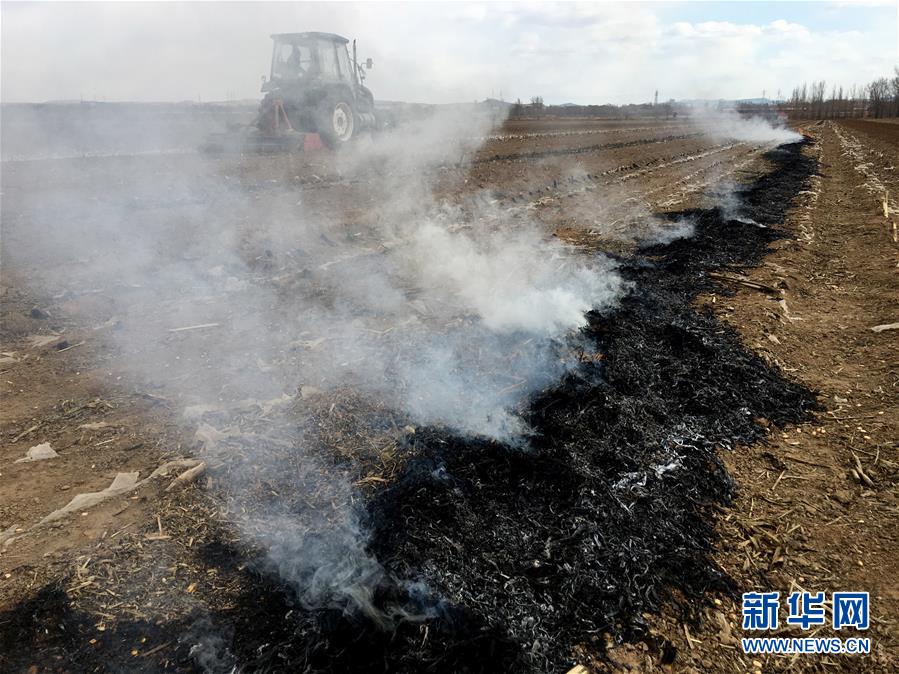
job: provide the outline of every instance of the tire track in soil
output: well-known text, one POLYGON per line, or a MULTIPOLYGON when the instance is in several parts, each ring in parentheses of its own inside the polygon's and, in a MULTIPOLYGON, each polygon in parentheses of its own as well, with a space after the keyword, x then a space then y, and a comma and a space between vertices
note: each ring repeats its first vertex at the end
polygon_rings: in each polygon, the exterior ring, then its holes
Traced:
MULTIPOLYGON (((876 199, 886 204, 890 212, 899 214, 899 201, 897 201, 895 187, 890 194, 887 186, 895 182, 895 176, 891 180, 882 176, 874 166, 873 160, 867 154, 875 154, 850 131, 841 125, 830 120, 825 123, 827 127, 833 131, 839 140, 842 154, 850 158, 853 163, 853 169, 863 180, 863 187, 876 199)), ((878 153, 881 159, 884 153, 878 153)), ((886 212, 884 217, 889 217, 886 212)))
MULTIPOLYGON (((605 214, 627 213, 634 207, 646 204, 654 210, 664 210, 684 202, 692 195, 723 179, 725 172, 728 176, 737 173, 756 162, 763 149, 756 147, 751 147, 743 153, 743 159, 723 159, 715 161, 673 181, 654 188, 643 188, 638 194, 616 199, 605 198, 602 205, 605 214), (697 179, 711 172, 712 176, 706 179, 697 179), (652 197, 664 192, 658 200, 653 201, 652 197)), ((746 146, 746 143, 737 143, 690 155, 671 161, 647 167, 613 180, 599 181, 597 176, 589 176, 584 180, 570 179, 566 189, 546 195, 526 205, 532 209, 555 206, 560 212, 567 209, 557 202, 562 199, 576 197, 597 187, 610 187, 622 184, 633 178, 651 176, 662 170, 746 146), (590 182, 587 187, 582 186, 584 182, 590 182)), ((630 221, 622 216, 609 225, 616 227, 608 232, 627 238, 630 221), (626 221, 619 224, 622 219, 626 221)))
MULTIPOLYGON (((680 153, 666 157, 653 158, 645 162, 622 165, 598 173, 581 176, 571 176, 563 180, 555 179, 553 183, 534 188, 528 191, 527 195, 532 197, 536 193, 545 192, 562 197, 583 192, 585 188, 606 187, 623 184, 631 180, 652 175, 661 170, 705 158, 739 147, 743 143, 736 143, 708 147, 692 153, 680 153), (623 174, 611 180, 600 180, 609 176, 614 176, 618 174, 623 174)), ((519 198, 502 196, 514 204, 519 198)), ((530 202, 529 206, 534 207, 536 202, 530 202)))
POLYGON ((477 157, 471 162, 474 164, 533 159, 556 156, 565 156, 583 154, 604 150, 621 149, 646 145, 661 144, 700 137, 705 134, 699 132, 685 134, 671 135, 660 138, 643 138, 627 141, 594 144, 572 148, 560 148, 505 154, 497 154, 484 157, 477 157))
POLYGON ((497 141, 509 141, 533 139, 539 138, 572 137, 588 135, 600 135, 630 133, 635 133, 646 131, 648 127, 655 131, 661 130, 690 128, 687 124, 672 124, 647 127, 635 127, 604 129, 587 129, 563 131, 532 132, 524 133, 505 132, 484 136, 484 140, 497 141))
MULTIPOLYGON (((588 176, 590 180, 596 182, 598 178, 628 171, 634 171, 623 180, 628 180, 642 176, 649 172, 653 167, 659 168, 697 159, 717 152, 724 151, 745 144, 743 143, 730 143, 713 145, 701 148, 697 152, 678 153, 664 157, 653 158, 641 163, 635 163, 625 164, 588 176)), ((365 185, 369 181, 365 178, 343 178, 332 180, 316 177, 316 179, 299 180, 296 184, 305 189, 324 189, 348 185, 365 185)), ((246 186, 252 191, 272 190, 277 188, 265 183, 246 186)), ((431 169, 427 173, 437 173, 442 170, 453 168, 451 164, 442 164, 431 169)), ((673 138, 664 140, 650 140, 641 144, 654 144, 673 141, 673 138)), ((577 153, 585 153, 596 151, 596 146, 582 151, 576 147, 577 153)), ((392 174, 393 177, 402 178, 405 174, 392 174)), ((608 143, 599 149, 611 149, 608 143)), ((474 163, 486 163, 476 159, 474 163)), ((550 189, 549 184, 542 189, 550 189)), ((406 175, 420 175, 411 173, 406 175)), ((629 147, 629 144, 621 147, 629 147)))

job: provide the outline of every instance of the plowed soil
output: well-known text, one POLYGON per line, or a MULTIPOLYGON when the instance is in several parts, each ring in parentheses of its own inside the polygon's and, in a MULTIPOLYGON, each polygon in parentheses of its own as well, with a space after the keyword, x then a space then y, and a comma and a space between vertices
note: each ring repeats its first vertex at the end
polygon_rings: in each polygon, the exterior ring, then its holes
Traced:
MULTIPOLYGON (((780 235, 762 240, 759 259, 743 260, 733 269, 718 259, 690 299, 710 338, 745 350, 746 372, 774 373, 766 385, 803 414, 747 420, 744 445, 710 446, 694 468, 722 480, 702 510, 702 535, 677 544, 710 547, 685 551, 684 559, 707 558, 719 575, 668 583, 669 594, 639 604, 641 626, 623 632, 603 624, 544 667, 561 672, 577 663, 594 671, 895 671, 899 663, 899 534, 896 529, 899 419, 899 362, 895 329, 871 330, 899 321, 896 147, 899 125, 876 120, 803 124, 812 141, 797 151, 812 169, 805 186, 783 203, 758 207, 778 211, 780 235), (800 589, 812 591, 862 590, 871 592, 870 656, 744 656, 740 649, 740 591, 800 589), (708 467, 720 461, 728 478, 708 467)), ((395 635, 344 628, 340 616, 327 616, 330 642, 288 629, 300 609, 246 563, 225 506, 216 499, 216 470, 166 492, 174 473, 48 525, 39 522, 75 495, 107 489, 117 473, 137 472, 142 479, 168 460, 203 455, 196 436, 200 418, 185 417, 185 408, 199 401, 171 397, 162 377, 135 371, 143 354, 127 352, 112 331, 151 331, 174 354, 181 339, 208 340, 202 357, 172 363, 186 379, 203 377, 227 405, 245 401, 261 428, 273 408, 264 406, 285 389, 277 370, 254 390, 229 391, 228 367, 257 367, 256 363, 216 363, 216 328, 181 334, 171 329, 237 321, 215 297, 201 308, 154 302, 153 290, 123 280, 117 287, 97 287, 88 261, 10 255, 15 246, 4 242, 0 282, 2 354, 0 358, 0 665, 4 671, 232 671, 294 671, 297 663, 322 671, 354 648, 368 648, 372 671, 384 670, 395 643, 448 644, 446 658, 430 660, 431 671, 450 671, 452 661, 485 671, 520 660, 520 646, 459 604, 453 638, 419 625, 395 635), (48 461, 14 462, 40 443, 49 443, 60 456, 48 461)), ((439 170, 435 197, 465 208, 485 194, 505 209, 526 209, 547 231, 588 251, 604 250, 626 258, 637 251, 642 217, 714 207, 714 188, 726 182, 749 185, 780 169, 760 146, 714 140, 677 120, 603 122, 543 120, 510 124, 485 142, 470 165, 439 170)), ((245 229, 259 276, 276 274, 265 266, 268 241, 253 241, 254 212, 244 199, 296 193, 307 217, 331 224, 331 238, 364 236, 369 209, 379 200, 362 176, 348 176, 330 154, 256 157, 142 156, 3 163, 3 240, 14 241, 38 221, 73 228, 98 204, 125 210, 139 225, 168 232, 172 245, 165 259, 190 258, 190 228, 208 226, 192 175, 213 173, 232 187, 205 196, 224 201, 240 193, 231 215, 245 229)), ((459 472, 474 482, 496 478, 474 454, 459 453, 459 472)), ((391 529, 374 545, 384 554, 406 555, 414 544, 391 529)), ((524 609, 513 633, 527 633, 543 616, 524 609)), ((409 468, 382 462, 376 480, 397 479, 409 468)), ((689 238, 671 259, 689 267, 689 238)), ((533 568, 525 572, 532 580, 554 572, 533 568)), ((589 605, 571 613, 584 625, 589 605)), ((702 335, 680 325, 688 342, 702 335)), ((228 339, 257 339, 236 329, 228 339)), ((517 512, 539 517, 520 502, 517 512)), ((458 497, 447 489, 447 509, 458 497)), ((346 404, 348 418, 363 414, 346 404)))

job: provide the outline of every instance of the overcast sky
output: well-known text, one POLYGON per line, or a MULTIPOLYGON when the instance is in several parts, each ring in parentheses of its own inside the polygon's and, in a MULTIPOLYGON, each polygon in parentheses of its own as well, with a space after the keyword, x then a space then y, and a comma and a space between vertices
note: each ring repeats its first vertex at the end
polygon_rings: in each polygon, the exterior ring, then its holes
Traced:
POLYGON ((889 74, 899 61, 899 1, 862 2, 479 3, 61 3, 2 3, 2 101, 9 102, 78 99, 161 101, 259 98, 260 75, 268 74, 271 51, 270 32, 333 31, 358 40, 361 58, 371 56, 375 63, 368 82, 378 99, 430 102, 468 101, 502 94, 506 100, 542 95, 547 102, 619 103, 649 101, 657 88, 660 98, 728 98, 785 95, 802 80, 822 79, 847 85, 889 74))

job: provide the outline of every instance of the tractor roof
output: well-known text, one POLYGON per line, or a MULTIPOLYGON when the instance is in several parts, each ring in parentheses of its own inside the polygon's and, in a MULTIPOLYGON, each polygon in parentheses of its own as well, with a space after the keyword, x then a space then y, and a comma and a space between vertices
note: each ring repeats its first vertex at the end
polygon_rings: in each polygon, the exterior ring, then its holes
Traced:
POLYGON ((336 34, 321 32, 305 32, 301 33, 290 33, 272 34, 271 39, 289 44, 303 42, 313 39, 322 39, 329 40, 345 44, 349 42, 348 39, 336 34))

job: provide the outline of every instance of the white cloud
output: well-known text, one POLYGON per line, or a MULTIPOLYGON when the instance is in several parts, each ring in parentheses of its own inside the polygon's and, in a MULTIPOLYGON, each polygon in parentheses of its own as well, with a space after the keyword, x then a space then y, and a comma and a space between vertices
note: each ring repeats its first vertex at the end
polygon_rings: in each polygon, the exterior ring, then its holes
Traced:
POLYGON ((799 24, 788 22, 784 20, 775 20, 768 26, 771 32, 793 38, 807 38, 812 34, 806 27, 799 24))
POLYGON ((520 34, 514 48, 516 51, 523 52, 534 52, 539 49, 541 42, 539 35, 536 32, 528 31, 520 34))
POLYGON ((542 95, 547 101, 622 102, 649 100, 657 88, 663 98, 738 97, 788 91, 801 80, 824 79, 845 84, 862 83, 891 70, 895 53, 895 27, 882 20, 883 9, 833 8, 827 11, 852 13, 856 20, 870 11, 871 20, 864 30, 826 30, 776 17, 776 4, 766 4, 769 21, 681 20, 676 5, 657 6, 633 3, 380 4, 376 3, 158 3, 24 4, 2 3, 2 100, 41 100, 77 97, 140 100, 221 99, 230 91, 239 97, 258 98, 259 77, 268 71, 271 32, 327 30, 358 38, 361 54, 376 61, 368 81, 378 98, 438 102, 479 99, 502 92, 508 98, 542 95))

